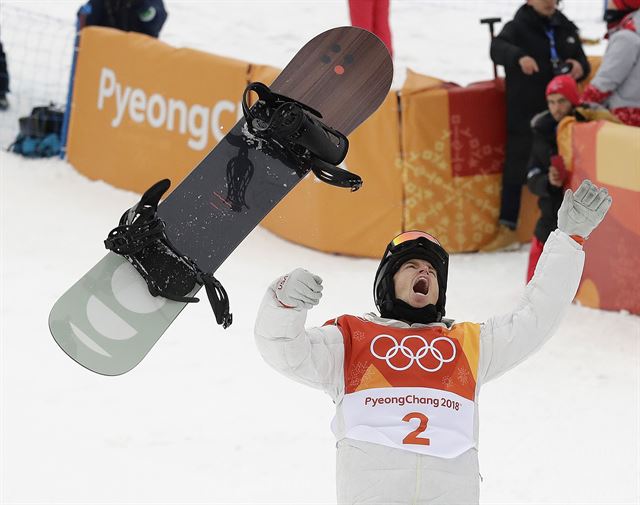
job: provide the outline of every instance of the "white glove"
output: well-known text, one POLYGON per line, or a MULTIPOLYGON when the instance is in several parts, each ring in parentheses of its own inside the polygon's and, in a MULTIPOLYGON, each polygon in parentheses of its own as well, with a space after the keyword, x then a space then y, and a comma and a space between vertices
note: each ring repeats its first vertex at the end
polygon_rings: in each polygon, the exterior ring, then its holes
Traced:
POLYGON ((570 235, 577 235, 586 239, 591 233, 601 222, 611 206, 612 200, 606 188, 599 188, 586 178, 581 184, 574 194, 570 189, 565 192, 563 201, 558 213, 558 229, 570 235))
POLYGON ((297 268, 291 272, 277 279, 272 285, 277 300, 286 308, 305 309, 309 309, 318 304, 322 296, 322 279, 306 270, 301 268, 297 268))

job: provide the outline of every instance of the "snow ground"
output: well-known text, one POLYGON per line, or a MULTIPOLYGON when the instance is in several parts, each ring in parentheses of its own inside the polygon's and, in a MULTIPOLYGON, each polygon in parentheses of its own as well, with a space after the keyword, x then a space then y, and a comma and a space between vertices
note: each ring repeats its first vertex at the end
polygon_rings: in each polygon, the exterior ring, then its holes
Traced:
MULTIPOLYGON (((48 333, 47 315, 56 298, 104 254, 102 240, 124 210, 136 202, 138 195, 85 179, 63 160, 26 160, 0 152, 0 317, 0 503, 7 504, 207 504, 217 503, 322 504, 334 502, 334 441, 328 425, 334 411, 327 396, 278 376, 262 362, 253 343, 252 331, 256 310, 267 285, 280 274, 301 265, 324 277, 325 295, 320 306, 309 313, 309 324, 318 324, 341 313, 359 313, 372 310, 371 285, 377 261, 327 255, 291 244, 257 228, 217 272, 230 293, 235 322, 226 332, 218 328, 206 304, 191 307, 183 313, 140 366, 122 377, 108 378, 86 372, 60 351, 48 333)), ((535 356, 483 389, 481 405, 481 504, 629 504, 640 503, 640 317, 573 306, 553 339, 535 356)), ((169 43, 197 48, 252 61, 282 66, 302 43, 324 29, 348 23, 345 1, 196 2, 166 1, 171 16, 161 37, 169 43), (252 42, 258 32, 264 43, 252 42)), ((391 5, 399 84, 405 67, 465 84, 491 77, 487 30, 476 20, 495 14, 507 20, 520 3, 512 1, 395 1, 391 5)), ((447 315, 478 322, 515 304, 524 284, 527 249, 509 253, 454 255, 451 260, 447 315)), ((601 35, 600 1, 565 1, 567 11, 589 37, 601 35)), ((1 1, 1 7, 28 9, 71 23, 78 1, 1 1)))

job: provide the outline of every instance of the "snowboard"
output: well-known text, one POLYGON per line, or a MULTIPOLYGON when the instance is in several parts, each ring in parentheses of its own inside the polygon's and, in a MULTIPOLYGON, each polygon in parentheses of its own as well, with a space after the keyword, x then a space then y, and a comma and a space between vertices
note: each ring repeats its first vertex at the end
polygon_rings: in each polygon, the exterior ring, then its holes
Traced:
MULTIPOLYGON (((263 149, 262 141, 248 133, 246 121, 243 117, 215 147, 158 206, 158 215, 165 223, 167 236, 180 252, 194 260, 203 271, 213 273, 252 230, 307 173, 278 149, 263 149)), ((64 352, 79 364, 96 373, 113 376, 128 372, 142 360, 187 304, 151 295, 144 279, 123 256, 110 252, 59 298, 49 315, 49 327, 54 339, 64 352)), ((386 98, 392 81, 393 69, 391 58, 384 44, 373 33, 354 27, 338 27, 320 34, 304 45, 269 87, 273 92, 292 98, 320 112, 324 124, 347 135, 372 114, 386 98)))

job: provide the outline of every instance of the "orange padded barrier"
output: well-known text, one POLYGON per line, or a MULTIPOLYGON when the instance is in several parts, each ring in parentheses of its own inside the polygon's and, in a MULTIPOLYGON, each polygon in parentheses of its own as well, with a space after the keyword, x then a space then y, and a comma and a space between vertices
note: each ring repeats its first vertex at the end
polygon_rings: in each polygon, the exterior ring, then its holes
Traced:
POLYGON ((585 88, 595 76, 602 62, 602 56, 588 56, 587 58, 589 62, 591 69, 589 75, 582 82, 578 83, 579 92, 582 92, 585 88))
POLYGON ((561 154, 569 161, 572 172, 571 186, 574 191, 583 179, 588 178, 597 185, 606 187, 613 198, 613 204, 606 218, 584 245, 586 256, 585 269, 576 300, 587 306, 612 310, 627 310, 636 314, 640 314, 640 238, 640 128, 633 127, 602 121, 578 124, 572 117, 563 121, 559 128, 559 146, 561 154))
POLYGON ((448 251, 456 252, 476 250, 495 236, 500 199, 501 177, 505 138, 505 106, 504 93, 499 83, 493 81, 473 84, 465 88, 410 73, 401 95, 402 113, 402 162, 405 193, 404 229, 425 229, 436 235, 448 251))
POLYGON ((175 187, 214 146, 237 121, 242 113, 239 101, 247 82, 248 63, 189 49, 174 48, 148 36, 98 27, 90 27, 82 30, 76 71, 67 150, 69 161, 82 173, 93 179, 102 179, 115 186, 142 192, 159 179, 169 177, 175 187))

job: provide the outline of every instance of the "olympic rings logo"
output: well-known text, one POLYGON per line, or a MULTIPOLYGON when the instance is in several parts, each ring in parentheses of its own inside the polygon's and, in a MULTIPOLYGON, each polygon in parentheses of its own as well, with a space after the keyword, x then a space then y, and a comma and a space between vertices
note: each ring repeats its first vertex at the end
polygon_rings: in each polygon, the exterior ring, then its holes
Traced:
POLYGON ((429 343, 424 337, 417 335, 409 335, 404 337, 400 343, 391 335, 382 334, 375 337, 372 341, 370 347, 371 354, 378 359, 386 361, 387 365, 394 370, 399 371, 403 371, 409 369, 415 362, 422 369, 428 372, 436 372, 446 363, 453 361, 456 356, 456 348, 454 343, 448 338, 443 336, 435 338, 429 343), (376 342, 382 339, 389 339, 394 345, 383 355, 378 354, 375 350, 376 342), (439 341, 445 342, 452 347, 450 357, 445 358, 442 352, 434 346, 439 341), (399 352, 410 361, 404 366, 396 366, 391 361, 399 352), (428 368, 420 360, 430 354, 434 357, 438 364, 435 368, 428 368), (406 343, 413 339, 417 339, 422 343, 422 347, 415 353, 411 348, 407 347, 406 343))

